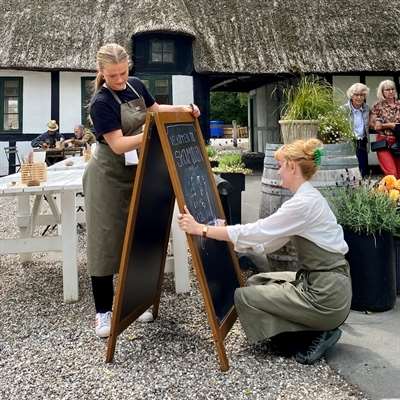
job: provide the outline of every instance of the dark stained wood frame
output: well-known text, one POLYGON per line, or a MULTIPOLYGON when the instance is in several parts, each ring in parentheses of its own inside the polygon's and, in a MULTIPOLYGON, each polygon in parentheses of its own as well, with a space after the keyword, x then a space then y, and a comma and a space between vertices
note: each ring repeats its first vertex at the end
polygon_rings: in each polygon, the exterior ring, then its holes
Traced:
MULTIPOLYGON (((134 186, 121 260, 118 284, 113 313, 111 333, 109 337, 106 362, 111 362, 113 358, 117 336, 145 311, 152 304, 145 304, 128 315, 123 321, 119 322, 122 304, 122 296, 124 292, 124 281, 127 271, 128 250, 130 249, 133 238, 132 234, 138 210, 138 201, 134 201, 140 193, 148 152, 148 147, 149 131, 153 123, 155 122, 170 177, 180 212, 183 212, 185 201, 183 192, 167 135, 166 125, 176 123, 193 123, 204 160, 208 160, 205 145, 198 120, 193 118, 190 113, 180 112, 166 113, 149 113, 146 119, 144 138, 144 144, 134 186)), ((217 319, 206 277, 199 252, 192 236, 187 234, 187 238, 196 274, 204 300, 206 312, 211 329, 219 360, 221 372, 229 370, 229 364, 224 345, 224 340, 236 320, 237 314, 233 305, 220 323, 217 319)), ((170 226, 166 230, 165 255, 160 270, 158 290, 153 303, 154 316, 157 316, 160 299, 166 252, 166 246, 168 242, 170 226)), ((206 162, 209 180, 212 184, 212 189, 219 214, 224 215, 223 209, 209 163, 206 162)), ((227 243, 239 284, 243 287, 243 281, 238 262, 231 243, 227 243)), ((171 211, 171 219, 173 211, 173 205, 171 211)))

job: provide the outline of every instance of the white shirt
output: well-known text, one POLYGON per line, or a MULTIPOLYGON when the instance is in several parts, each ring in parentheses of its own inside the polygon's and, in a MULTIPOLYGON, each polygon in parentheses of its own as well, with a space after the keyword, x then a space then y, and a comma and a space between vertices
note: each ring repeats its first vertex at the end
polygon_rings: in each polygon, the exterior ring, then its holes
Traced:
POLYGON ((292 198, 283 203, 281 207, 273 214, 268 217, 249 224, 228 226, 228 235, 234 246, 236 251, 243 252, 250 249, 260 253, 269 253, 277 250, 287 243, 291 237, 296 235, 306 238, 327 251, 345 254, 348 250, 348 246, 344 240, 342 227, 338 223, 325 198, 307 181, 300 186, 292 198))

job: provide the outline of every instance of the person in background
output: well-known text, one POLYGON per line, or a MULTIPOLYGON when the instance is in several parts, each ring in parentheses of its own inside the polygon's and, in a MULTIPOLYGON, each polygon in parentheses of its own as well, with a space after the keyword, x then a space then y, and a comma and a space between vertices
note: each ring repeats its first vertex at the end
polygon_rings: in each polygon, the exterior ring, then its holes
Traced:
POLYGON ((219 240, 232 242, 236 251, 241 252, 250 250, 266 253, 275 251, 283 246, 291 239, 297 251, 300 268, 298 272, 276 272, 262 273, 251 276, 248 281, 248 286, 236 289, 234 300, 239 319, 249 341, 254 343, 269 339, 271 343, 283 352, 289 351, 299 363, 312 364, 322 357, 326 350, 335 344, 341 336, 341 332, 338 328, 346 319, 349 314, 352 294, 349 266, 344 256, 349 249, 344 239, 342 227, 338 223, 326 200, 309 181, 315 173, 320 162, 322 143, 316 139, 310 139, 306 141, 300 140, 282 146, 275 152, 275 157, 278 162, 282 186, 295 194, 288 200, 273 214, 256 222, 243 225, 219 226, 207 226, 196 222, 186 207, 183 214, 178 214, 178 223, 181 229, 189 234, 219 240))
POLYGON ((96 138, 95 136, 90 130, 79 124, 80 125, 75 125, 74 130, 74 138, 68 139, 64 142, 65 146, 73 146, 80 147, 88 145, 90 145, 96 142, 96 138))
MULTIPOLYGON (((137 77, 129 77, 130 59, 125 49, 118 44, 110 43, 101 47, 97 54, 97 75, 95 81, 95 92, 90 104, 90 114, 97 140, 96 149, 84 172, 83 181, 87 230, 87 263, 91 278, 96 314, 95 332, 100 337, 108 337, 110 333, 111 318, 114 292, 113 277, 119 268, 128 212, 136 169, 135 161, 137 157, 136 150, 141 146, 143 138, 143 127, 147 111, 160 112, 190 112, 195 118, 201 114, 196 105, 158 105, 143 83, 137 77)), ((150 321, 154 318, 149 310, 142 315, 141 320, 150 321)))
POLYGON ((370 115, 369 107, 366 102, 367 97, 369 93, 369 88, 365 85, 361 83, 355 83, 349 87, 346 93, 349 100, 343 106, 348 113, 356 141, 356 155, 358 160, 360 173, 363 178, 369 175, 368 157, 369 113, 370 115))
MULTIPOLYGON (((370 118, 370 126, 374 128, 377 134, 376 141, 386 141, 388 146, 389 147, 397 141, 394 133, 397 124, 400 124, 400 103, 397 99, 397 93, 395 83, 390 80, 385 80, 379 83, 377 90, 377 101, 372 108, 370 118)), ((385 175, 394 175, 398 180, 400 177, 400 157, 396 157, 388 148, 377 151, 377 155, 381 169, 385 175)))
POLYGON ((31 146, 34 148, 41 148, 45 149, 49 148, 53 148, 56 146, 56 142, 60 141, 64 141, 65 138, 58 132, 59 127, 55 120, 50 120, 47 125, 47 131, 31 141, 31 146))

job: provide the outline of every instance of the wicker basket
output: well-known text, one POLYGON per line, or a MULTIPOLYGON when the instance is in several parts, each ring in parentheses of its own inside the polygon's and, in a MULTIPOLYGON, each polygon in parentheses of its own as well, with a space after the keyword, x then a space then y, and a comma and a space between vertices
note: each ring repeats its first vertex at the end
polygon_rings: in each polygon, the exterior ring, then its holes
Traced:
POLYGON ((285 144, 289 144, 295 140, 300 139, 306 140, 312 138, 316 138, 318 133, 319 125, 319 120, 278 120, 281 127, 281 132, 284 145, 285 144))
POLYGON ((21 171, 21 181, 24 185, 34 181, 39 182, 45 182, 47 179, 47 167, 46 163, 25 163, 21 165, 20 173, 21 171))

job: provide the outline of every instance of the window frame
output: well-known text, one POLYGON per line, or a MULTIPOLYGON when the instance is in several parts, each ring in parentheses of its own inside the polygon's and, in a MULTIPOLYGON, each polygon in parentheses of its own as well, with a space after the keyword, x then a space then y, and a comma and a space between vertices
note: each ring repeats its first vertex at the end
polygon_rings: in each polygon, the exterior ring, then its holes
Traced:
POLYGON ((155 98, 156 102, 158 102, 156 98, 155 87, 155 82, 158 80, 167 80, 168 82, 168 96, 169 100, 168 103, 161 103, 164 104, 172 104, 173 100, 172 95, 172 76, 170 75, 147 74, 146 74, 137 74, 137 77, 142 81, 147 81, 149 82, 149 86, 145 85, 149 91, 151 95, 155 98))
POLYGON ((18 134, 22 133, 23 129, 22 123, 23 121, 23 77, 4 76, 0 76, 0 104, 1 108, 0 117, 0 134, 18 134), (19 83, 18 86, 18 129, 4 129, 5 111, 4 113, 5 98, 4 93, 5 81, 16 81, 19 83))
POLYGON ((167 64, 171 65, 175 64, 176 60, 176 45, 174 40, 173 39, 169 39, 153 38, 155 39, 150 39, 149 48, 149 64, 167 64), (154 61, 153 58, 154 50, 153 52, 153 47, 156 43, 160 43, 161 47, 161 52, 156 52, 161 54, 161 61, 154 61), (164 49, 167 44, 171 44, 172 46, 172 61, 166 61, 164 58, 166 53, 167 54, 171 54, 164 49))

